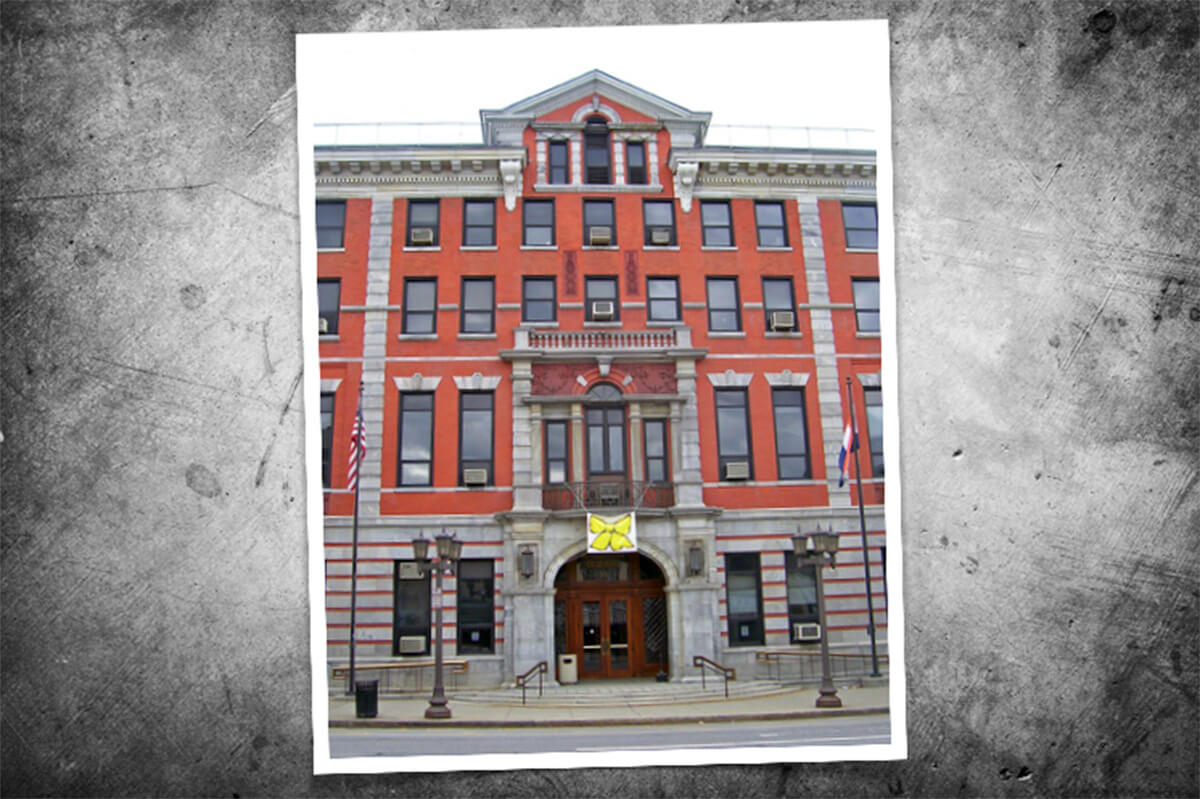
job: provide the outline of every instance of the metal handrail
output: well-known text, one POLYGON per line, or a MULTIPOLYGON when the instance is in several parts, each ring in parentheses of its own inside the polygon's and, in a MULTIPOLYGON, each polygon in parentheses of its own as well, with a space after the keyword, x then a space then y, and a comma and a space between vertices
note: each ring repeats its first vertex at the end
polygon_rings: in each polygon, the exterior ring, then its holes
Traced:
MULTIPOLYGON (((870 653, 846 653, 830 653, 831 668, 834 677, 868 676, 870 670, 867 664, 871 658, 870 653), (862 665, 861 674, 852 671, 851 664, 862 665), (841 669, 836 667, 841 664, 841 669)), ((764 650, 755 653, 756 662, 766 663, 769 678, 772 663, 778 664, 776 679, 783 680, 782 659, 788 658, 816 660, 820 658, 820 653, 816 651, 792 650, 764 650)), ((889 661, 888 654, 879 654, 878 661, 885 671, 889 661)), ((814 671, 812 678, 819 677, 814 671)))
POLYGON ((526 705, 526 686, 532 679, 535 674, 538 678, 539 688, 539 697, 543 696, 543 682, 542 675, 548 673, 548 665, 547 661, 541 661, 526 672, 516 677, 516 683, 522 688, 522 704, 526 705))
POLYGON ((725 698, 728 698, 728 683, 731 679, 736 681, 736 668, 730 667, 726 667, 704 656, 696 655, 693 658, 693 666, 700 668, 702 680, 702 690, 706 689, 705 675, 708 668, 722 675, 724 679, 724 690, 725 698))
MULTIPOLYGON (((423 683, 424 669, 433 669, 437 664, 432 660, 409 660, 407 661, 391 661, 371 663, 361 663, 356 666, 356 672, 371 671, 381 672, 389 676, 385 681, 385 690, 391 689, 390 673, 397 671, 416 671, 418 686, 416 690, 420 690, 423 683)), ((444 661, 444 665, 450 675, 466 674, 469 669, 469 661, 463 660, 449 659, 444 661)), ((331 676, 333 680, 345 677, 349 670, 349 666, 331 666, 331 676)))

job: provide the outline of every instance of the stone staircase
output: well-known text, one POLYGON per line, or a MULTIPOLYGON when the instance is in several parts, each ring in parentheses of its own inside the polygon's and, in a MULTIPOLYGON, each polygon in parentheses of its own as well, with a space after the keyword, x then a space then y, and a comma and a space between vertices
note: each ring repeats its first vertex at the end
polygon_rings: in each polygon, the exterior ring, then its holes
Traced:
MULTIPOLYGON (((722 680, 718 677, 708 679, 703 686, 699 679, 676 682, 659 683, 652 680, 604 680, 584 681, 571 685, 559 685, 551 680, 545 683, 540 697, 536 680, 525 688, 525 703, 543 706, 581 707, 651 705, 724 701, 726 697, 722 680)), ((486 690, 448 690, 447 694, 452 701, 506 705, 522 705, 522 689, 518 687, 504 686, 486 690)), ((785 685, 773 680, 729 681, 729 699, 742 699, 792 693, 797 690, 797 685, 785 685)))

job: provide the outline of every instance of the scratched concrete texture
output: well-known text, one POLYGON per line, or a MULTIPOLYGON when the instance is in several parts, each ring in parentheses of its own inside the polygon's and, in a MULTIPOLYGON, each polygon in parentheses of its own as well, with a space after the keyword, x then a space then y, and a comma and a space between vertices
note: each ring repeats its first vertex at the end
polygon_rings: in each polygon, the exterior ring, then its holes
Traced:
MULTIPOLYGON (((1195 796, 1198 789, 1197 688, 1200 671, 1200 303, 1197 4, 1104 2, 907 3, 631 2, 412 3, 6 3, 0 6, 3 308, 2 581, 0 585, 0 789, 6 796, 769 796, 1195 796), (293 37, 303 32, 884 17, 891 20, 898 284, 909 758, 903 762, 489 773, 312 777, 306 589, 293 37)), ((782 75, 770 94, 787 98, 782 75)))

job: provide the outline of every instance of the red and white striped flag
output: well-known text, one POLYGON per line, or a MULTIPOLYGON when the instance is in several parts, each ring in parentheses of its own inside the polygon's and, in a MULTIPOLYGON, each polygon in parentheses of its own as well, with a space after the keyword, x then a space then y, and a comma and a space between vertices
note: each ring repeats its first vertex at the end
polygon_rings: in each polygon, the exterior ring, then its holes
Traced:
POLYGON ((357 486, 359 467, 366 453, 366 438, 361 405, 361 393, 360 400, 351 434, 350 451, 348 461, 348 486, 349 490, 355 490, 357 486))

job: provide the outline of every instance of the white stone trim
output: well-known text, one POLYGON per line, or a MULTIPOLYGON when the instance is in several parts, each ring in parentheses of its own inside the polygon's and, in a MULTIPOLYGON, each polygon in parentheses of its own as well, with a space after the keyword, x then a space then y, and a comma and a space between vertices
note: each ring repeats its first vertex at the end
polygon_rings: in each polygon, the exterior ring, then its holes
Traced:
POLYGON ((322 379, 320 382, 320 393, 335 393, 339 387, 342 380, 341 378, 334 378, 332 379, 322 379))
POLYGON ((732 369, 728 369, 722 373, 709 373, 707 376, 713 386, 720 388, 743 388, 748 387, 753 377, 753 373, 735 373, 732 369))
POLYGON ((613 108, 599 101, 599 96, 594 94, 590 103, 579 107, 574 113, 572 118, 572 122, 579 123, 583 122, 587 117, 597 113, 607 117, 610 125, 622 122, 621 118, 613 108))
POLYGON ((856 375, 859 381, 861 386, 868 388, 881 388, 881 373, 860 373, 856 375))
POLYGON ((480 372, 476 372, 469 376, 454 376, 454 380, 457 387, 460 391, 468 391, 495 390, 503 379, 499 376, 483 376, 480 372))
POLYGON ((404 392, 424 392, 435 391, 442 378, 440 377, 427 377, 418 372, 409 377, 393 377, 394 384, 399 391, 404 392))
POLYGON ((789 369, 785 369, 779 373, 765 373, 766 381, 773 387, 802 387, 806 385, 810 375, 806 372, 793 372, 789 369))

